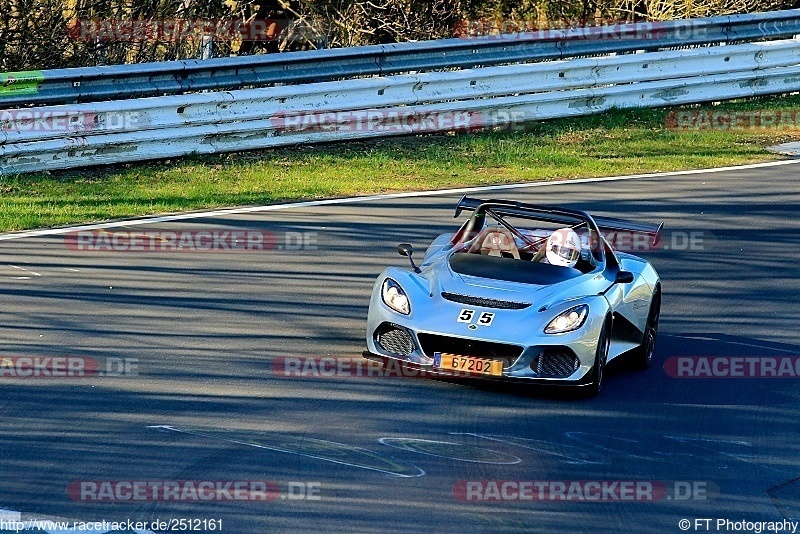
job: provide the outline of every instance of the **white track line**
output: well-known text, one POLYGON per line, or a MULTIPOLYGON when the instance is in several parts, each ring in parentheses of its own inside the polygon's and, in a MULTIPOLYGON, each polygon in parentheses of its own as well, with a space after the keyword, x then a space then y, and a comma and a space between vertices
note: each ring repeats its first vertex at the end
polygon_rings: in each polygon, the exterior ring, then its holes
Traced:
POLYGON ((193 212, 113 221, 73 226, 25 231, 0 234, 0 241, 6 241, 41 236, 62 235, 70 232, 123 227, 243 214, 332 205, 339 205, 393 199, 453 195, 479 192, 591 183, 621 181, 648 178, 659 178, 755 169, 800 163, 800 159, 793 159, 745 165, 693 170, 580 179, 570 179, 554 181, 542 181, 514 184, 467 187, 449 189, 407 192, 287 203, 193 212))
MULTIPOLYGON (((186 430, 168 425, 149 425, 147 428, 158 430, 165 430, 185 434, 203 437, 236 444, 246 446, 291 454, 338 464, 382 473, 401 478, 410 478, 422 476, 426 474, 424 470, 412 465, 409 465, 418 471, 414 474, 405 474, 360 464, 345 461, 314 454, 302 452, 271 445, 267 445, 258 443, 239 440, 192 430, 186 430)), ((367 456, 373 457, 377 455, 369 450, 336 442, 332 442, 327 440, 315 439, 311 441, 322 442, 342 446, 351 451, 355 451, 359 453, 366 453, 367 456)))
MULTIPOLYGON (((26 269, 25 268, 14 265, 9 265, 13 268, 20 270, 24 272, 27 272, 35 276, 42 276, 41 274, 33 271, 29 271, 26 269)), ((28 278, 30 277, 25 277, 28 278)))

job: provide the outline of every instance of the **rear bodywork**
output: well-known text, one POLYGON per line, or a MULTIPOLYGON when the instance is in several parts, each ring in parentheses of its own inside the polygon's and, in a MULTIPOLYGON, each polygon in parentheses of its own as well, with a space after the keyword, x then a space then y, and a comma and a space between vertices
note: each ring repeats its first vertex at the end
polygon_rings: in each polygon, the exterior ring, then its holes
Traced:
POLYGON ((662 227, 592 216, 581 211, 500 200, 485 200, 463 197, 456 207, 456 218, 465 210, 473 214, 455 233, 440 235, 430 246, 419 269, 388 267, 377 279, 371 295, 366 332, 366 357, 398 360, 410 366, 447 374, 441 367, 441 353, 503 362, 501 373, 472 375, 478 378, 518 380, 551 385, 584 385, 593 382, 599 342, 604 327, 611 330, 606 362, 642 345, 653 294, 661 288, 658 275, 650 262, 630 254, 614 252, 603 237, 605 231, 626 231, 646 234, 655 243, 662 227), (540 244, 548 231, 538 228, 539 223, 577 228, 587 243, 578 269, 531 261, 538 240, 540 244), (492 227, 489 222, 495 223, 497 231, 513 235, 521 259, 475 252, 477 242, 492 227), (579 328, 563 333, 548 333, 544 331, 558 315, 588 305, 588 314, 579 328), (398 312, 386 304, 382 291, 387 278, 392 280, 404 290, 410 308, 407 314, 398 312), (505 222, 512 217, 528 223, 526 228, 516 228, 505 222), (632 273, 632 280, 620 282, 619 272, 632 273))

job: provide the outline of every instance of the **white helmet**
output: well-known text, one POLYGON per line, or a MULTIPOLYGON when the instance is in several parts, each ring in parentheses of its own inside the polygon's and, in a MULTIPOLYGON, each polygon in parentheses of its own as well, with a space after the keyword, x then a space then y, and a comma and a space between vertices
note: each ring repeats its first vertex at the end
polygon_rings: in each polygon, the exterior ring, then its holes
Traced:
POLYGON ((563 228, 553 232, 548 239, 546 246, 546 256, 549 263, 553 265, 557 265, 567 267, 574 267, 579 259, 581 250, 581 242, 577 233, 570 228, 563 228))

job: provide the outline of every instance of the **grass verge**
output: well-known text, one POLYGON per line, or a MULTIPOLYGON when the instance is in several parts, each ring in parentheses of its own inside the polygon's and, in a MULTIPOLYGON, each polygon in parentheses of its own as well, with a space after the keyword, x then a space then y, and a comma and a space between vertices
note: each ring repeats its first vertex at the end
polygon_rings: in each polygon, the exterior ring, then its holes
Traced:
MULTIPOLYGON (((750 130, 717 130, 673 131, 664 126, 668 109, 644 109, 640 110, 615 110, 594 116, 546 121, 530 125, 523 133, 506 131, 451 135, 431 135, 219 155, 44 174, 0 177, 0 232, 161 213, 210 208, 399 191, 681 170, 759 162, 775 159, 764 147, 799 138, 800 127, 750 130)), ((692 109, 753 111, 771 109, 800 109, 800 94, 782 98, 763 98, 692 109)))

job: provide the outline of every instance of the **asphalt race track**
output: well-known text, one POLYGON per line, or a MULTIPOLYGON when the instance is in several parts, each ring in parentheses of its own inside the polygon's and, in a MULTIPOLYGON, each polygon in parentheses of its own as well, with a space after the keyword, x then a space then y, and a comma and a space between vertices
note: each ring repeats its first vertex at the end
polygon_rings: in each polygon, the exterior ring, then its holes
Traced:
POLYGON ((75 250, 59 234, 0 241, 0 358, 13 361, 0 379, 0 508, 58 517, 101 521, 191 519, 221 520, 224 533, 318 532, 681 532, 678 521, 701 518, 760 521, 800 518, 800 423, 800 378, 785 370, 779 378, 671 377, 663 366, 679 357, 701 356, 787 359, 800 357, 797 305, 800 300, 800 166, 793 164, 763 168, 502 190, 471 195, 562 205, 602 215, 665 223, 665 247, 641 254, 652 261, 663 279, 664 303, 654 365, 647 372, 633 371, 621 363, 610 368, 598 399, 577 398, 557 393, 410 377, 357 375, 363 368, 352 362, 335 370, 329 358, 358 358, 362 350, 368 299, 375 278, 385 266, 408 264, 395 250, 398 242, 412 242, 420 259, 432 238, 457 226, 451 215, 459 194, 385 199, 140 225, 130 231, 261 231, 276 238, 273 251, 118 252, 75 250), (108 487, 121 481, 268 481, 268 498, 210 500, 133 498, 118 502, 97 501, 102 493, 73 491, 87 480, 108 487), (78 358, 80 363, 97 362, 108 376, 22 377, 12 372, 20 358, 78 358), (584 498, 558 499, 558 482, 583 481, 584 498), (528 499, 518 495, 525 482, 545 484, 555 497, 528 499), (586 481, 619 483, 594 501, 586 481))

